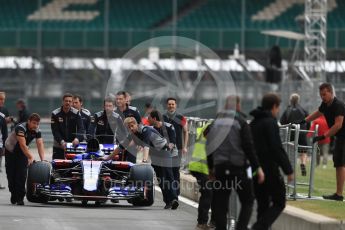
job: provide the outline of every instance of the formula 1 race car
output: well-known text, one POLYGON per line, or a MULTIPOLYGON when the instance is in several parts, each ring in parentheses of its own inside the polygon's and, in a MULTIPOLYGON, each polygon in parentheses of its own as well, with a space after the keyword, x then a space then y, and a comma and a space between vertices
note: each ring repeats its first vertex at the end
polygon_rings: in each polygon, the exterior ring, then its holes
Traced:
POLYGON ((95 139, 91 139, 85 144, 82 143, 75 147, 70 143, 68 143, 65 152, 65 159, 57 160, 53 160, 51 163, 42 161, 33 163, 29 168, 27 182, 27 198, 28 202, 43 203, 57 199, 71 201, 72 199, 82 201, 83 205, 90 201, 94 201, 99 204, 103 203, 111 199, 115 204, 119 200, 126 200, 135 206, 151 206, 154 201, 154 172, 151 166, 147 164, 135 164, 126 161, 112 160, 103 161, 103 157, 112 153, 117 146, 112 144, 101 144, 95 139))

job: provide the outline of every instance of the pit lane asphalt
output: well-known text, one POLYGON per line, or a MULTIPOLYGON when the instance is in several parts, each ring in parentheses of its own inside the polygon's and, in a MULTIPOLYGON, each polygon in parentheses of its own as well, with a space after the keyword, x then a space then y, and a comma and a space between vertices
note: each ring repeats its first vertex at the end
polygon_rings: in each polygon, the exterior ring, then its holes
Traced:
POLYGON ((152 207, 134 207, 125 201, 120 201, 119 205, 108 202, 100 207, 96 207, 93 202, 89 202, 87 206, 83 206, 80 201, 74 201, 71 203, 50 202, 46 204, 29 203, 25 198, 25 206, 19 206, 10 204, 10 194, 7 187, 7 182, 5 170, 3 161, 2 168, 2 173, 0 173, 0 183, 7 188, 0 190, 0 230, 59 230, 91 230, 100 229, 104 230, 111 229, 123 229, 127 230, 147 228, 151 230, 161 229, 182 230, 195 229, 197 214, 197 210, 190 206, 181 202, 178 210, 163 210, 164 204, 162 200, 161 192, 156 192, 155 201, 152 207))

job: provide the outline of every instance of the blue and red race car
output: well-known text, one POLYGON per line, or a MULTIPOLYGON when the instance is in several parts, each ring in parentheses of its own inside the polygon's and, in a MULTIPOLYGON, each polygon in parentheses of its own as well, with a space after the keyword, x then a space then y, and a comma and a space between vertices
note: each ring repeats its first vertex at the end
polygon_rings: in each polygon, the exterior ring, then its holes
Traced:
POLYGON ((99 144, 96 139, 91 139, 86 143, 82 143, 75 147, 69 142, 65 151, 65 159, 57 160, 50 162, 35 162, 29 168, 27 182, 27 197, 28 201, 38 203, 46 203, 53 200, 80 200, 84 205, 89 201, 96 201, 96 203, 103 203, 109 200, 116 202, 119 200, 126 200, 135 206, 151 206, 154 201, 154 172, 151 166, 147 164, 135 164, 126 161, 112 160, 103 160, 104 156, 112 153, 117 145, 109 144, 99 144))

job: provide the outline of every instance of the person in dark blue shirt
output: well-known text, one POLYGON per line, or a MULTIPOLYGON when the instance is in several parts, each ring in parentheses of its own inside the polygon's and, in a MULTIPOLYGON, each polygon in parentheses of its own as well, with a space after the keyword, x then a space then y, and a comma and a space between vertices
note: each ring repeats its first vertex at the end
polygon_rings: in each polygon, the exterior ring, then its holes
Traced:
POLYGON ((73 98, 73 107, 79 111, 81 115, 83 125, 86 135, 88 134, 89 128, 91 121, 91 114, 89 110, 83 107, 83 100, 81 96, 79 95, 74 95, 73 98))
MULTIPOLYGON (((139 111, 134 107, 130 106, 127 102, 126 97, 127 99, 127 95, 125 91, 120 91, 116 93, 115 104, 116 104, 116 108, 115 112, 119 114, 123 120, 128 117, 134 117, 138 124, 142 123, 141 122, 141 117, 139 111)), ((134 163, 136 162, 137 150, 134 146, 129 146, 131 147, 127 148, 125 152, 126 160, 131 162, 134 163)))
POLYGON ((120 115, 123 120, 128 117, 134 117, 139 125, 141 122, 141 117, 137 109, 136 108, 131 106, 126 103, 126 92, 124 91, 120 91, 116 94, 115 105, 116 103, 116 108, 115 113, 116 111, 120 115))
POLYGON ((53 159, 65 159, 64 152, 65 147, 67 142, 72 142, 74 146, 80 144, 78 143, 84 139, 85 131, 82 123, 82 119, 79 111, 72 107, 73 99, 73 94, 66 93, 63 97, 63 105, 52 112, 51 119, 51 128, 54 139, 53 150, 53 159))
POLYGON ((118 113, 114 112, 114 100, 110 97, 106 97, 104 101, 104 110, 97 112, 91 119, 91 123, 89 133, 93 138, 93 136, 102 144, 107 144, 122 143, 123 140, 127 138, 127 131, 123 125, 123 121, 118 113))

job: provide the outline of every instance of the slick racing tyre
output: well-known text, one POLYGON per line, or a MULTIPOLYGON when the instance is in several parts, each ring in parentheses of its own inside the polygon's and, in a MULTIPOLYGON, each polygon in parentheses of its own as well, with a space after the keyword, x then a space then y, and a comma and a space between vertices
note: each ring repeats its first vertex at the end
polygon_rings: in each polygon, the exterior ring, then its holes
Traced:
POLYGON ((50 183, 51 166, 48 162, 44 162, 40 161, 39 162, 35 162, 31 165, 30 165, 28 170, 27 187, 26 197, 29 202, 38 203, 46 203, 49 201, 49 197, 45 195, 37 193, 36 190, 36 186, 37 184, 46 185, 50 183))
POLYGON ((135 198, 130 202, 135 206, 151 206, 154 202, 154 197, 155 193, 154 186, 154 173, 153 169, 150 165, 146 164, 142 164, 140 165, 134 165, 130 170, 129 182, 135 186, 139 188, 142 187, 144 188, 144 196, 135 198))

